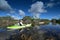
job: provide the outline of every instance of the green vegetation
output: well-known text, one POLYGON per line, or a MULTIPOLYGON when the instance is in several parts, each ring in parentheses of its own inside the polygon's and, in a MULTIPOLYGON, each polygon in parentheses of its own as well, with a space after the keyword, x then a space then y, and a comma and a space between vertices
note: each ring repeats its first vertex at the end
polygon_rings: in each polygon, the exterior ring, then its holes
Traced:
POLYGON ((53 19, 50 21, 54 24, 60 24, 60 19, 53 19))
POLYGON ((4 27, 13 25, 19 21, 15 20, 13 20, 15 19, 9 16, 4 16, 6 17, 0 17, 0 27, 4 27))
POLYGON ((30 16, 26 16, 22 19, 24 24, 30 24, 32 22, 32 18, 30 16))
POLYGON ((56 23, 60 24, 60 19, 59 19, 55 21, 57 22, 56 23))
POLYGON ((48 19, 41 19, 40 22, 44 22, 44 24, 49 24, 50 22, 50 20, 48 19))
POLYGON ((39 25, 40 25, 39 22, 44 22, 44 25, 47 24, 51 23, 50 22, 50 20, 46 19, 36 19, 30 17, 30 16, 26 16, 23 18, 23 22, 26 24, 32 23, 32 26, 39 25))

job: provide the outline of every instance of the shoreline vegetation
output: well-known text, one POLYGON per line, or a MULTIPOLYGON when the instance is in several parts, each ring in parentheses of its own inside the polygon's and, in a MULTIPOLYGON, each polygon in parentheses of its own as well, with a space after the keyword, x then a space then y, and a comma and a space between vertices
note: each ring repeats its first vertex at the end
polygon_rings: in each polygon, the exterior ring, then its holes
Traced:
POLYGON ((9 16, 4 16, 6 17, 0 17, 0 27, 5 27, 13 25, 17 23, 17 20, 13 20, 15 19, 9 16))
MULTIPOLYGON (((35 26, 35 25, 40 25, 39 22, 43 23, 43 24, 49 24, 50 21, 48 19, 34 19, 28 16, 26 16, 22 19, 23 20, 23 24, 29 24, 29 23, 32 23, 32 26, 35 26), (44 23, 43 23, 44 22, 44 23)), ((19 20, 15 20, 15 19, 9 16, 5 16, 5 17, 0 17, 0 27, 7 27, 7 26, 10 26, 16 24, 16 23, 19 23, 19 20)), ((21 20, 21 19, 20 19, 21 20)))
MULTIPOLYGON (((22 19, 24 24, 29 24, 29 23, 32 23, 32 26, 35 26, 35 25, 40 25, 41 23, 42 25, 46 25, 49 24, 51 22, 52 24, 60 24, 60 19, 52 19, 52 20, 49 20, 49 19, 35 19, 28 16, 26 16, 22 19)), ((17 20, 9 16, 5 16, 5 17, 0 17, 0 27, 7 27, 7 26, 10 26, 16 24, 16 23, 19 23, 19 20, 17 20)), ((20 20, 21 20, 21 19, 20 20)))
POLYGON ((20 20, 23 20, 23 24, 30 24, 31 22, 32 26, 34 26, 38 25, 38 26, 42 25, 46 25, 50 23, 50 21, 53 25, 58 24, 60 24, 60 19, 51 19, 53 20, 45 19, 35 19, 29 16, 25 16, 24 18, 19 20, 15 19, 10 16, 3 16, 5 17, 0 17, 0 27, 5 27, 14 25, 18 23, 19 23, 20 20))

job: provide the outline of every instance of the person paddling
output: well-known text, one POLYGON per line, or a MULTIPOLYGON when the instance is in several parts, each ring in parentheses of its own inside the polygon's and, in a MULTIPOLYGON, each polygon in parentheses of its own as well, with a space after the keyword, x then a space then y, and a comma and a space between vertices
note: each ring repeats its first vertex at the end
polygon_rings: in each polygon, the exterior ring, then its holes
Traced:
POLYGON ((21 19, 19 22, 20 27, 21 26, 23 25, 23 21, 21 19))

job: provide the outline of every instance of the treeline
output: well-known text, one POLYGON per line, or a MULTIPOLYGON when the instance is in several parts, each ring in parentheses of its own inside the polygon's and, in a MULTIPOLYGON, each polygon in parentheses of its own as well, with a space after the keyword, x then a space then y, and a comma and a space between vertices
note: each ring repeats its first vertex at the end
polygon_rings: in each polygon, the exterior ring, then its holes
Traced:
POLYGON ((25 16, 22 20, 23 20, 25 24, 32 23, 32 25, 40 25, 39 22, 44 22, 44 24, 49 24, 50 22, 50 20, 48 19, 35 19, 29 16, 25 16))
POLYGON ((40 22, 44 22, 44 24, 49 24, 50 22, 50 20, 48 19, 41 19, 40 22))
POLYGON ((16 22, 18 21, 13 18, 9 16, 3 16, 5 17, 0 17, 0 27, 4 27, 14 25, 16 23, 18 23, 16 22))
POLYGON ((54 24, 60 24, 60 19, 53 19, 50 21, 54 24))
POLYGON ((59 19, 55 21, 57 22, 56 23, 60 24, 60 19, 59 19))

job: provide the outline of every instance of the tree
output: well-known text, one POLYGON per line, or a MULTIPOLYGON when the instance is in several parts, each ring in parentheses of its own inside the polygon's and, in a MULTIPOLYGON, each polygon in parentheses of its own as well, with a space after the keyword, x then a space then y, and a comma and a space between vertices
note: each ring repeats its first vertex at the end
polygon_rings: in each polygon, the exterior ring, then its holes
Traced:
POLYGON ((18 20, 14 20, 12 17, 8 16, 3 16, 5 17, 0 17, 0 27, 4 27, 14 25, 16 23, 17 23, 18 20))
POLYGON ((60 19, 59 19, 55 21, 57 22, 56 23, 60 24, 60 19))
POLYGON ((30 16, 25 16, 23 19, 24 23, 27 24, 31 23, 32 19, 30 16))

